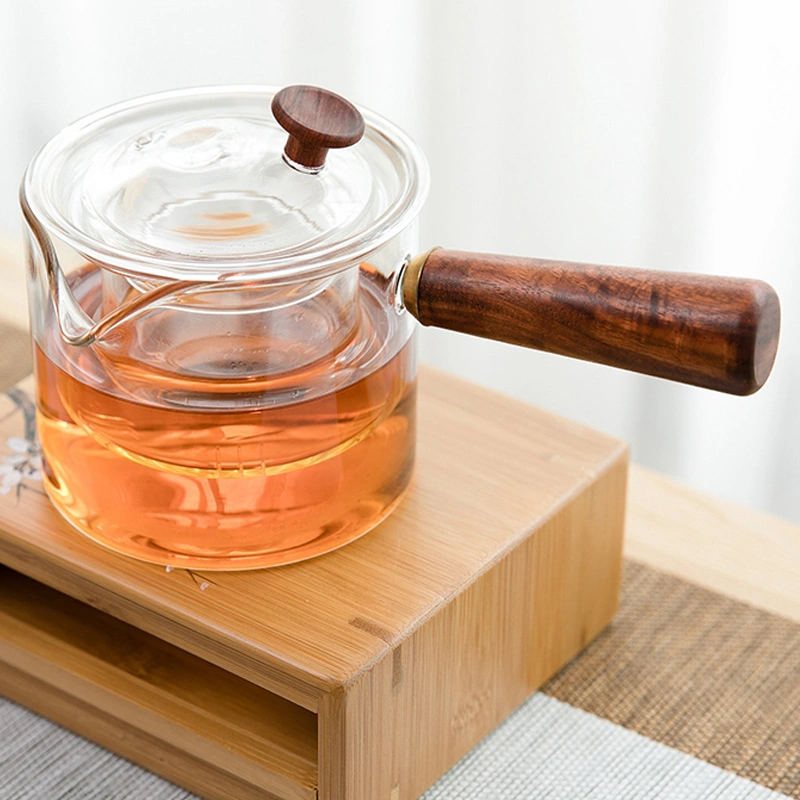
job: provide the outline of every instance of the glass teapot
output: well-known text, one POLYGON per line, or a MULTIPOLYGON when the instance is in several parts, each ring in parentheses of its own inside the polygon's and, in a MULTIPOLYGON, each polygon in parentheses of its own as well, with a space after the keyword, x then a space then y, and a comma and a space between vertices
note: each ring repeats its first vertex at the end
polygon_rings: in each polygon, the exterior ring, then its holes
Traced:
POLYGON ((38 426, 47 492, 59 512, 80 531, 117 552, 162 565, 206 569, 251 569, 290 563, 333 550, 370 530, 391 512, 409 486, 414 466, 416 364, 412 320, 740 394, 756 391, 769 375, 777 346, 780 310, 774 291, 764 282, 573 264, 434 249, 418 256, 416 221, 428 189, 428 170, 420 150, 393 124, 323 89, 297 85, 277 92, 265 87, 219 87, 162 93, 114 106, 67 126, 36 155, 24 177, 20 200, 26 229, 31 324, 35 347, 38 426))

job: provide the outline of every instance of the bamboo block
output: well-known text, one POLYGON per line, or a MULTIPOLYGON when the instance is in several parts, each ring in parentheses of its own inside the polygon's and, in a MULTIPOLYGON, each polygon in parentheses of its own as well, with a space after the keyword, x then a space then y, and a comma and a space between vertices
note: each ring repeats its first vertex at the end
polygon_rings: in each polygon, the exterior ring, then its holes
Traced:
MULTIPOLYGON (((626 445, 582 426, 425 368, 420 375, 418 462, 413 487, 393 515, 373 532, 338 551, 300 564, 252 572, 202 574, 139 563, 101 548, 64 524, 31 478, 0 498, 0 632, 0 691, 204 797, 346 800, 411 800, 417 797, 607 624, 615 611, 620 580, 627 463, 626 445)), ((0 397, 0 455, 8 437, 25 435, 24 404, 0 397)))

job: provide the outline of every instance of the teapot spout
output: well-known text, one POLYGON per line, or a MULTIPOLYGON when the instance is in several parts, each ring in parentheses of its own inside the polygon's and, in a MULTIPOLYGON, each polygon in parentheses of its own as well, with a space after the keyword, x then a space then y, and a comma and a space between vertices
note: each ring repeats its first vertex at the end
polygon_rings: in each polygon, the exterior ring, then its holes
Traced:
POLYGON ((126 304, 117 307, 97 321, 89 316, 77 300, 61 265, 55 247, 41 224, 31 210, 23 192, 20 197, 22 212, 45 272, 46 292, 50 295, 60 336, 66 344, 80 347, 90 345, 98 341, 120 325, 133 319, 158 302, 195 286, 194 282, 183 281, 165 284, 142 294, 126 304))
MULTIPOLYGON (((51 297, 60 333, 65 342, 78 346, 90 344, 96 337, 96 324, 81 307, 74 295, 59 262, 57 254, 52 242, 39 221, 32 212, 28 204, 23 190, 20 195, 22 213, 29 232, 38 251, 45 271, 45 279, 47 290, 51 297)), ((35 273, 35 267, 29 262, 29 278, 35 273)))

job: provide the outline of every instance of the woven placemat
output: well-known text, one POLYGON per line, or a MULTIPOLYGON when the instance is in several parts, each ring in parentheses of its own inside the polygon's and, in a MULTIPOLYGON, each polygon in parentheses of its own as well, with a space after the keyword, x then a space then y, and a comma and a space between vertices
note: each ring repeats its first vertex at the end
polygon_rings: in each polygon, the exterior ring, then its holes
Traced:
POLYGON ((32 355, 30 339, 28 333, 0 319, 0 391, 7 389, 26 377, 32 371, 32 355))
POLYGON ((626 561, 619 613, 606 631, 541 689, 544 693, 662 743, 792 797, 800 798, 800 625, 636 563, 626 561))

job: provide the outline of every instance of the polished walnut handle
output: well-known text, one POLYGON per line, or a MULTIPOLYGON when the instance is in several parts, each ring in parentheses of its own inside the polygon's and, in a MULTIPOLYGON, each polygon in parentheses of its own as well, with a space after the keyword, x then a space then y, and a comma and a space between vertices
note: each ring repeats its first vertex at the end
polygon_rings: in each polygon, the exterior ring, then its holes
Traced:
POLYGON ((403 294, 406 307, 423 325, 431 325, 739 395, 752 394, 764 384, 772 368, 778 345, 780 322, 780 303, 774 290, 763 281, 601 266, 436 249, 411 261, 404 276, 403 294))

